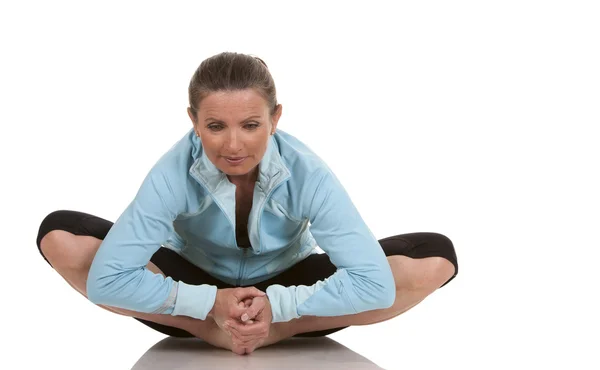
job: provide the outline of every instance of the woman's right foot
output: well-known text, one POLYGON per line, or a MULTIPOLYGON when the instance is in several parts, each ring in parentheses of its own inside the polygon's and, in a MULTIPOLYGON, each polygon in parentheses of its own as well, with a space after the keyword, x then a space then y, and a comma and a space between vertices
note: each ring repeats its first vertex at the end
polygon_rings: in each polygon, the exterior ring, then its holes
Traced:
POLYGON ((201 339, 210 344, 216 347, 229 350, 239 355, 242 355, 246 353, 245 349, 235 345, 234 344, 230 335, 221 329, 215 322, 211 320, 210 324, 208 325, 208 329, 205 328, 202 334, 202 337, 196 336, 201 339))

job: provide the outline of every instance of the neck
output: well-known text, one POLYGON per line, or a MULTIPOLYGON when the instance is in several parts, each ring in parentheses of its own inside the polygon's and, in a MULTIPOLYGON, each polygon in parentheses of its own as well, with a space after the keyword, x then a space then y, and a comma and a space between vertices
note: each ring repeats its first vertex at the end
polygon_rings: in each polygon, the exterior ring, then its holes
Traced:
POLYGON ((247 174, 235 176, 227 175, 228 180, 233 184, 237 186, 238 186, 254 185, 258 177, 258 166, 256 166, 252 171, 247 174))

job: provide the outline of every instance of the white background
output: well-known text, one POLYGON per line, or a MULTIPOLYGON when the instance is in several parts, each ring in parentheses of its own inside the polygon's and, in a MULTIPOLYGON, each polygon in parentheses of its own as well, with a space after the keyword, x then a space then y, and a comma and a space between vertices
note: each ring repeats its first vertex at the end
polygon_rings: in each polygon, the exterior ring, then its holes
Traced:
POLYGON ((422 230, 443 233, 453 240, 461 266, 455 280, 403 315, 376 325, 348 328, 330 337, 387 369, 540 368, 544 365, 597 370, 598 320, 597 285, 599 190, 600 14, 594 1, 427 1, 401 4, 372 1, 355 4, 326 2, 225 2, 39 1, 6 2, 0 6, 1 181, 2 269, 2 368, 127 369, 164 336, 132 319, 111 313, 93 305, 68 285, 39 255, 35 242, 40 221, 56 209, 75 209, 114 221, 127 206, 151 165, 192 126, 186 114, 188 81, 202 60, 225 50, 261 56, 271 70, 284 111, 278 127, 294 135, 318 153, 339 177, 377 238, 422 230))

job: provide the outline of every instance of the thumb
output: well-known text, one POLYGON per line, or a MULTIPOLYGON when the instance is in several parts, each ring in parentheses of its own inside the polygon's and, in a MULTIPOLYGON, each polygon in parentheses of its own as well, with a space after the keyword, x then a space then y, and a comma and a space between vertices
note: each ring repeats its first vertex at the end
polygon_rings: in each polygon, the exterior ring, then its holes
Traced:
POLYGON ((264 309, 265 305, 265 301, 261 299, 259 300, 253 300, 252 305, 245 310, 245 313, 242 314, 241 319, 243 322, 247 322, 249 320, 255 319, 258 314, 264 309))

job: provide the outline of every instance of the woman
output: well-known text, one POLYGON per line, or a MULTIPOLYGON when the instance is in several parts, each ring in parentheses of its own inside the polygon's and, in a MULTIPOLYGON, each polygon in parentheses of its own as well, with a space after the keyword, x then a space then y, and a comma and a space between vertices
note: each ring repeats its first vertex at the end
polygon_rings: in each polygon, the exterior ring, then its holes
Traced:
POLYGON ((58 210, 46 216, 40 225, 37 243, 40 252, 52 267, 77 290, 91 301, 112 312, 133 317, 150 327, 170 336, 199 338, 242 355, 292 336, 323 336, 353 325, 366 325, 390 319, 412 307, 456 276, 458 266, 452 241, 438 233, 411 233, 377 240, 363 221, 340 182, 324 162, 297 138, 276 128, 282 113, 282 104, 277 104, 275 84, 265 63, 256 57, 226 51, 202 62, 190 81, 188 111, 193 127, 155 163, 143 181, 134 199, 114 223, 93 215, 71 210, 58 210), (326 253, 317 253, 317 245, 326 253))

